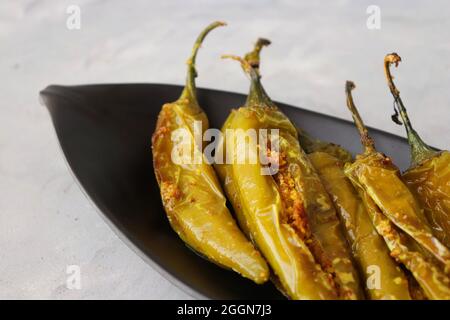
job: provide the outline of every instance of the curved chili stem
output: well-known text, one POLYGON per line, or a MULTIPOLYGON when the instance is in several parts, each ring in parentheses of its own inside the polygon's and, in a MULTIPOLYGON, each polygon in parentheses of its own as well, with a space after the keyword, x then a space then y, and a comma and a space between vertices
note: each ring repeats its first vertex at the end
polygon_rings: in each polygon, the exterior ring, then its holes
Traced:
POLYGON ((274 107, 275 105, 267 94, 261 83, 260 79, 261 77, 259 72, 260 60, 260 52, 264 46, 268 46, 271 42, 268 40, 263 38, 259 38, 255 44, 254 49, 250 52, 245 55, 244 58, 234 55, 223 55, 222 58, 229 58, 240 62, 241 66, 245 73, 249 75, 251 81, 251 85, 249 93, 245 105, 248 106, 265 106, 263 105, 274 107))
POLYGON ((373 139, 369 135, 368 131, 362 120, 360 115, 354 103, 351 91, 357 86, 351 81, 346 81, 345 92, 346 90, 347 105, 352 114, 352 117, 359 132, 361 138, 361 142, 364 147, 364 153, 372 153, 376 151, 373 139))
POLYGON ((255 43, 253 51, 250 52, 245 55, 244 58, 253 68, 257 70, 258 74, 259 73, 260 59, 260 53, 263 47, 271 44, 271 41, 267 39, 263 38, 258 38, 257 42, 255 43))
POLYGON ((208 26, 202 31, 198 37, 195 42, 190 56, 187 62, 187 72, 186 85, 179 99, 187 99, 193 102, 197 103, 196 94, 196 88, 195 79, 197 76, 195 65, 196 57, 199 49, 203 41, 209 32, 216 28, 220 26, 225 26, 226 24, 225 22, 215 21, 208 26))
POLYGON ((399 111, 401 117, 404 125, 406 129, 408 141, 410 145, 411 151, 411 158, 412 166, 416 166, 423 161, 437 154, 437 151, 436 151, 425 143, 414 129, 410 121, 405 107, 400 96, 400 92, 396 87, 393 81, 393 77, 390 71, 390 67, 393 63, 396 68, 401 61, 401 57, 396 53, 392 53, 385 56, 384 61, 384 68, 389 88, 394 98, 394 102, 399 111))

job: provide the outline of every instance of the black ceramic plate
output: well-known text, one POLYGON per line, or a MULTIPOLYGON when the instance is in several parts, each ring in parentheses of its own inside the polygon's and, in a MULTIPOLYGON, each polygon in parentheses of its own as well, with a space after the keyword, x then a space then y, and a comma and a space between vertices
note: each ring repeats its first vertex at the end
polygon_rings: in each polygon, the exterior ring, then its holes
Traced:
MULTIPOLYGON (((49 86, 41 92, 41 96, 50 113, 64 156, 81 187, 90 198, 115 232, 146 261, 173 283, 197 298, 230 299, 277 299, 282 297, 271 284, 259 286, 230 271, 222 269, 198 256, 186 247, 171 228, 164 213, 152 167, 151 138, 161 106, 177 99, 182 90, 181 86, 154 84, 113 84, 115 85, 49 86)), ((361 150, 358 134, 352 123, 325 115, 278 103, 280 107, 293 122, 317 137, 340 144, 355 154, 361 150)), ((211 127, 220 128, 232 108, 240 106, 245 102, 245 95, 206 89, 198 89, 199 103, 209 116, 211 127)), ((408 165, 409 149, 405 139, 377 130, 370 130, 378 149, 391 156, 400 167, 404 168, 408 165)))

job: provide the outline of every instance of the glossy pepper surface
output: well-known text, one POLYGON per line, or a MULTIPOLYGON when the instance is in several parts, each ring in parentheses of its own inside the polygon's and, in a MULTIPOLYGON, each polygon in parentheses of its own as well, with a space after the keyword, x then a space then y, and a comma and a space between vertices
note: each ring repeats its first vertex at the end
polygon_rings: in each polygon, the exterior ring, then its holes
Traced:
MULTIPOLYGON (((278 171, 272 175, 261 175, 261 162, 255 164, 234 162, 216 166, 228 196, 238 214, 240 223, 259 248, 271 266, 283 291, 292 299, 331 299, 344 298, 353 299, 360 298, 362 294, 357 274, 352 263, 351 254, 341 230, 333 205, 305 153, 300 147, 296 129, 290 121, 276 106, 267 95, 260 81, 259 68, 259 53, 263 45, 269 44, 268 40, 260 39, 252 52, 246 55, 244 60, 235 56, 231 57, 240 61, 245 72, 250 76, 251 84, 249 95, 244 106, 232 112, 222 128, 225 137, 228 129, 241 130, 255 129, 279 130, 279 150, 275 151, 268 148, 267 153, 269 158, 277 159, 278 171)), ((228 148, 229 139, 223 139, 222 143, 227 155, 239 153, 228 148)), ((265 149, 265 147, 253 140, 256 149, 265 149)))
POLYGON ((361 136, 361 140, 365 150, 363 154, 357 156, 355 162, 345 166, 345 173, 357 190, 362 198, 368 213, 377 231, 384 239, 391 252, 391 256, 404 265, 418 282, 428 298, 433 299, 446 299, 450 298, 449 277, 444 273, 446 257, 445 247, 433 236, 420 208, 408 188, 404 185, 396 168, 390 159, 375 150, 374 143, 370 137, 353 102, 351 91, 354 87, 353 82, 346 82, 347 104, 352 113, 353 118, 361 136))
POLYGON ((389 68, 392 63, 397 66, 401 59, 395 52, 385 57, 385 72, 390 90, 394 98, 394 102, 399 114, 406 129, 408 141, 410 145, 411 155, 411 166, 403 174, 403 179, 424 208, 427 219, 434 233, 439 240, 450 249, 450 152, 446 150, 444 151, 438 151, 432 148, 425 143, 411 125, 406 109, 401 99, 400 94, 395 85, 389 68))
POLYGON ((317 152, 326 153, 336 158, 345 163, 348 162, 352 162, 353 158, 350 152, 343 148, 339 145, 321 140, 310 136, 307 132, 300 128, 298 128, 299 135, 299 139, 301 146, 307 154, 311 154, 317 152))
POLYGON ((408 279, 397 263, 390 255, 390 251, 383 239, 377 232, 358 192, 344 173, 344 165, 351 156, 349 152, 337 145, 312 138, 305 131, 300 131, 300 140, 311 162, 318 173, 325 187, 332 199, 342 223, 347 239, 351 246, 352 253, 359 266, 362 277, 365 281, 366 296, 370 299, 380 299, 407 300, 411 299, 408 286, 408 279))
MULTIPOLYGON (((383 154, 376 151, 373 142, 369 136, 367 130, 359 120, 356 113, 353 114, 356 124, 362 134, 362 141, 365 147, 364 153, 358 156, 354 164, 348 168, 348 172, 354 175, 384 213, 391 221, 405 232, 431 253, 446 267, 450 265, 450 251, 434 236, 422 209, 408 188, 401 179, 398 168, 394 165, 391 159, 383 154)), ((348 93, 349 105, 353 105, 351 94, 348 93)), ((351 90, 352 83, 348 83, 347 93, 351 90)))
POLYGON ((196 75, 195 60, 197 52, 203 40, 209 31, 224 24, 218 21, 208 26, 200 35, 195 43, 192 55, 188 61, 188 73, 186 86, 178 100, 164 105, 159 115, 155 132, 152 138, 152 149, 155 174, 160 187, 163 204, 169 220, 172 227, 187 245, 211 261, 219 265, 233 270, 257 283, 263 283, 269 279, 269 269, 264 259, 240 230, 226 206, 226 201, 213 167, 206 162, 204 158, 201 145, 195 143, 194 134, 194 122, 201 123, 204 130, 208 127, 208 119, 198 104, 196 96, 195 79, 196 75), (181 132, 190 138, 183 144, 176 146, 172 139, 175 132, 181 132), (188 161, 174 161, 171 154, 175 150, 182 150, 178 156, 188 161), (189 159, 193 151, 197 158, 189 159), (186 150, 190 152, 181 153, 186 150))

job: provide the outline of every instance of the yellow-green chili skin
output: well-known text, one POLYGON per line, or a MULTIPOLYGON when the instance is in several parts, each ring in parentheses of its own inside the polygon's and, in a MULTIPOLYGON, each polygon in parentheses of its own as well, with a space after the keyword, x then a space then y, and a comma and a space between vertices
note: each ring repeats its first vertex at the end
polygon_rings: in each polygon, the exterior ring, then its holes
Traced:
POLYGON ((413 195, 401 179, 398 168, 393 164, 391 159, 376 150, 374 142, 370 136, 353 101, 351 92, 355 87, 353 82, 347 81, 346 85, 347 105, 352 114, 353 119, 361 137, 361 141, 365 151, 358 155, 353 163, 346 163, 344 170, 345 174, 350 180, 359 193, 365 205, 367 211, 377 231, 384 239, 391 252, 391 256, 404 265, 411 273, 429 299, 450 299, 450 280, 446 274, 448 263, 448 249, 433 235, 422 210, 413 195))
POLYGON ((269 280, 269 267, 259 252, 241 231, 226 206, 226 200, 213 167, 207 163, 202 151, 202 147, 194 143, 194 121, 200 122, 204 130, 208 128, 208 118, 197 103, 194 79, 196 75, 194 65, 196 51, 208 31, 222 24, 214 22, 201 34, 194 47, 194 54, 188 62, 188 77, 187 84, 181 96, 176 102, 165 104, 159 114, 155 131, 152 137, 153 164, 156 178, 160 187, 162 201, 169 221, 173 229, 187 245, 217 265, 233 270, 245 277, 259 284, 269 280), (173 161, 172 154, 173 150, 184 150, 180 144, 175 145, 172 134, 182 128, 189 138, 185 142, 189 150, 196 150, 202 161, 187 161, 179 163, 173 161))
POLYGON ((390 67, 393 63, 397 67, 402 58, 396 53, 391 53, 385 56, 384 63, 384 68, 389 88, 394 98, 394 106, 396 113, 393 118, 397 124, 403 123, 406 130, 408 142, 410 146, 411 160, 411 166, 403 175, 403 179, 425 210, 425 215, 435 236, 448 248, 450 248, 450 151, 439 151, 431 147, 424 142, 413 127, 404 104, 400 96, 400 92, 396 87, 391 74, 390 67), (400 115, 402 122, 398 121, 398 115, 400 115))
POLYGON ((358 299, 364 296, 348 245, 344 236, 332 202, 307 156, 300 146, 296 128, 269 98, 260 82, 259 69, 259 53, 263 42, 266 46, 269 41, 260 39, 257 43, 254 51, 246 55, 245 60, 232 55, 232 58, 240 61, 245 71, 250 75, 251 85, 246 104, 237 110, 233 110, 222 129, 223 137, 222 143, 228 156, 229 152, 226 129, 243 130, 278 129, 279 133, 280 154, 286 157, 287 164, 284 168, 289 180, 288 188, 284 189, 280 181, 276 181, 280 176, 261 175, 261 162, 240 164, 235 161, 230 164, 216 164, 217 171, 228 196, 234 207, 243 230, 246 230, 268 261, 285 292, 291 299, 358 299), (290 220, 289 212, 292 208, 287 204, 286 189, 292 198, 298 200, 298 209, 302 217, 300 222, 306 222, 309 231, 300 231, 298 225, 290 220))
POLYGON ((405 232, 427 250, 431 253, 442 263, 444 268, 448 268, 450 261, 450 251, 434 236, 422 209, 412 193, 401 179, 399 171, 389 158, 378 152, 372 152, 360 156, 351 168, 352 174, 359 182, 364 189, 382 211, 394 224, 405 232))
POLYGON ((345 149, 339 145, 329 142, 318 139, 309 135, 307 132, 300 128, 297 128, 299 135, 299 140, 302 148, 307 154, 311 154, 317 152, 321 152, 326 153, 338 159, 344 163, 353 161, 353 157, 350 152, 345 149))
POLYGON ((408 287, 408 281, 404 273, 394 259, 390 256, 390 252, 383 239, 377 232, 358 193, 344 173, 344 162, 337 158, 333 155, 325 152, 317 151, 308 155, 311 162, 317 171, 326 189, 330 195, 334 203, 342 223, 347 238, 351 246, 353 255, 359 266, 362 277, 366 282, 365 288, 367 297, 373 300, 407 300, 411 299, 408 287), (374 276, 373 272, 377 272, 376 276, 380 276, 377 280, 379 285, 372 285, 368 284, 374 276))
POLYGON ((412 167, 403 173, 403 179, 423 207, 425 214, 436 237, 445 245, 450 248, 450 151, 444 151, 434 156, 427 159, 416 166, 412 167))
MULTIPOLYGON (((332 286, 330 277, 317 265, 311 253, 303 240, 299 238, 290 225, 282 222, 281 217, 283 210, 283 204, 276 184, 270 175, 261 175, 262 166, 259 162, 255 164, 246 163, 242 164, 235 163, 216 164, 215 167, 222 182, 228 198, 232 204, 242 229, 246 231, 267 260, 277 278, 284 292, 289 298, 297 300, 310 300, 337 299, 337 295, 332 286)), ((278 111, 270 108, 256 107, 243 107, 232 111, 222 129, 225 138, 226 129, 242 129, 277 128, 286 130, 285 136, 293 135, 289 123, 283 119, 278 111)), ((222 142, 227 154, 230 150, 226 150, 227 140, 223 139, 222 142)))
POLYGON ((353 175, 351 166, 346 167, 346 174, 357 189, 365 205, 367 211, 377 231, 384 239, 391 252, 391 256, 404 265, 412 274, 415 279, 423 290, 428 299, 437 300, 450 300, 450 280, 444 272, 417 249, 416 242, 405 234, 390 221, 379 208, 365 189, 361 185, 357 177, 353 175))
POLYGON ((351 252, 342 230, 343 230, 333 203, 329 196, 316 171, 305 153, 301 150, 298 157, 297 184, 302 191, 304 204, 312 234, 318 240, 323 251, 324 259, 331 263, 331 269, 335 276, 335 279, 342 291, 341 295, 349 299, 359 299, 363 298, 364 294, 361 288, 358 274, 354 266, 351 252))

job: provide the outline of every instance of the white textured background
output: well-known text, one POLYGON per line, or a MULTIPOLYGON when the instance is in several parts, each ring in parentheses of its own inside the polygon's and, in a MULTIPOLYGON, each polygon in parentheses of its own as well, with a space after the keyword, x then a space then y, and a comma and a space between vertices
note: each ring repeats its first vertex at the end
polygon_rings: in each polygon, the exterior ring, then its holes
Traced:
POLYGON ((49 84, 62 84, 140 82, 182 83, 184 79, 185 61, 197 33, 210 21, 218 19, 227 21, 230 26, 215 31, 207 39, 198 59, 198 86, 241 92, 247 92, 248 83, 236 64, 218 59, 221 53, 245 53, 259 35, 273 40, 273 45, 264 51, 262 69, 265 86, 273 99, 350 119, 344 104, 343 86, 346 79, 352 79, 357 83, 356 100, 368 125, 403 135, 403 129, 391 123, 392 100, 385 84, 382 66, 383 57, 388 52, 397 51, 405 60, 398 71, 397 83, 416 127, 426 141, 441 148, 449 148, 450 46, 450 3, 446 1, 271 1, 150 1, 91 0, 51 1, 40 0, 32 1, 0 0, 0 298, 152 298, 175 299, 188 297, 149 267, 116 237, 94 210, 74 182, 60 154, 47 111, 38 103, 38 92, 49 84), (66 265, 80 264, 82 273, 82 290, 66 290, 66 265), (70 3, 81 6, 81 30, 69 31, 66 27, 66 8, 70 3), (381 30, 368 30, 366 26, 366 8, 373 3, 381 8, 381 30))

